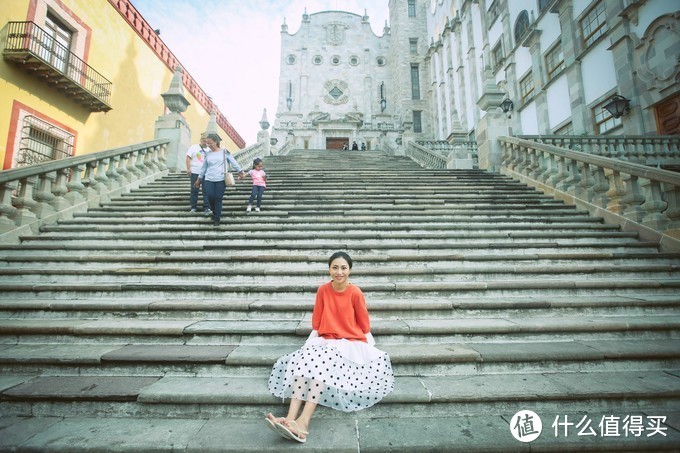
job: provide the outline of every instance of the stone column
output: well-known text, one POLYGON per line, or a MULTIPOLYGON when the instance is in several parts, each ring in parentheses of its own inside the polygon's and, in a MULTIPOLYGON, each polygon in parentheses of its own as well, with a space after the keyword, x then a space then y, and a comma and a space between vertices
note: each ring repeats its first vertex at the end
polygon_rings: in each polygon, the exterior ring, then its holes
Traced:
POLYGON ((186 151, 191 145, 191 132, 187 122, 181 114, 190 105, 184 95, 181 69, 178 65, 174 73, 170 86, 167 92, 162 94, 166 106, 171 113, 161 116, 157 119, 155 127, 155 139, 169 139, 170 142, 166 151, 166 165, 172 171, 181 171, 184 166, 184 158, 186 151))

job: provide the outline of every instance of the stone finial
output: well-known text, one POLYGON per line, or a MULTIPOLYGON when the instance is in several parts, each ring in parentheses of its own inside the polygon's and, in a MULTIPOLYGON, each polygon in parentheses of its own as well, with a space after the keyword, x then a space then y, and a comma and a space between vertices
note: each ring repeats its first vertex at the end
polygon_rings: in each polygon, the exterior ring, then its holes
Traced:
POLYGON ((390 26, 389 28, 388 23, 386 19, 385 22, 383 30, 383 35, 391 34, 390 33, 390 26))
POLYGON ((266 112, 266 108, 264 108, 262 117, 259 123, 262 130, 267 130, 270 126, 270 124, 267 118, 266 112))
POLYGON ((307 12, 307 8, 305 6, 304 11, 304 12, 302 16, 302 21, 304 22, 308 22, 310 21, 309 16, 307 12))
POLYGON ((367 24, 365 23, 369 23, 369 16, 367 15, 367 11, 365 8, 364 13, 364 15, 362 17, 362 23, 367 24))
POLYGON ((287 32, 288 30, 288 26, 287 26, 285 17, 284 16, 283 22, 281 26, 281 31, 283 32, 287 32))
POLYGON ((218 129, 217 123, 216 120, 216 112, 214 108, 212 110, 211 108, 209 120, 205 130, 206 133, 217 133, 218 129))
POLYGON ((164 100, 165 106, 173 113, 181 113, 185 111, 190 104, 184 95, 182 76, 182 68, 178 65, 175 69, 168 91, 161 94, 164 100))

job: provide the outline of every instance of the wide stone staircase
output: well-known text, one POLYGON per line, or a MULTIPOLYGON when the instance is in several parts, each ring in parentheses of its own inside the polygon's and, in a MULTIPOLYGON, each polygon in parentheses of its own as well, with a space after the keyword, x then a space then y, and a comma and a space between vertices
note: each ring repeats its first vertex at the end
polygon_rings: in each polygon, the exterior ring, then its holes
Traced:
MULTIPOLYGON (((296 150, 285 156, 265 158, 269 181, 261 212, 245 213, 249 179, 226 191, 222 225, 214 228, 209 218, 188 211, 188 177, 176 173, 23 239, 21 244, 0 246, 0 451, 193 451, 473 451, 678 451, 680 440, 680 255, 660 252, 656 246, 498 174, 472 170, 427 170, 406 159, 375 152, 296 150), (276 358, 301 346, 310 332, 314 292, 327 278, 327 259, 333 251, 347 250, 355 261, 352 279, 365 292, 378 347, 390 353, 396 378, 396 390, 376 406, 353 414, 318 408, 305 446, 292 443, 267 430, 263 418, 267 412, 283 415, 287 405, 267 393, 267 377, 276 358), (519 442, 511 433, 513 415, 522 410, 533 410, 542 420, 542 434, 532 443, 519 442)), ((536 419, 524 419, 522 435, 538 429, 536 419)))

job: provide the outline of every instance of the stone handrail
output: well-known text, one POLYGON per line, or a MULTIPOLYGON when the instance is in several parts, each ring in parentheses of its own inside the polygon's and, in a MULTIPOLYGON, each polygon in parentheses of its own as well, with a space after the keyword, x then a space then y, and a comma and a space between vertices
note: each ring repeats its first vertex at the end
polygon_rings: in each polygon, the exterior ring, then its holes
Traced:
POLYGON ((599 156, 656 166, 666 163, 680 164, 680 136, 665 136, 661 135, 651 136, 636 135, 600 136, 541 135, 525 135, 517 138, 531 140, 537 142, 583 152, 599 156))
POLYGON ((263 158, 269 155, 270 151, 265 141, 261 141, 254 144, 233 153, 233 156, 239 164, 243 169, 248 169, 252 167, 252 163, 254 159, 258 157, 263 158))
POLYGON ((407 157, 409 157, 423 167, 431 169, 443 169, 447 168, 447 158, 439 154, 428 149, 423 146, 411 141, 406 146, 405 152, 407 157))
POLYGON ((607 222, 620 224, 623 229, 637 231, 644 240, 658 241, 664 250, 680 251, 680 174, 635 163, 599 156, 515 137, 499 137, 502 150, 501 172, 574 205, 587 209, 593 215, 603 217, 607 222))
POLYGON ((276 155, 283 156, 287 155, 293 148, 294 150, 294 140, 290 139, 288 139, 284 145, 276 152, 276 155))
POLYGON ((22 235, 36 234, 41 226, 72 217, 74 213, 83 212, 119 194, 127 192, 168 173, 166 162, 166 149, 170 140, 160 139, 138 144, 65 159, 56 160, 30 166, 0 171, 0 243, 18 243, 22 235))

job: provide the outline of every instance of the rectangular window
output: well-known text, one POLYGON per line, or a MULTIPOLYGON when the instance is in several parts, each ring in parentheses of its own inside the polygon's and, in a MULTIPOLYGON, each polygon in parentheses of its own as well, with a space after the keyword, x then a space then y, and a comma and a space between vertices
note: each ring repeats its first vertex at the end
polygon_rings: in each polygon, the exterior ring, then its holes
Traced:
POLYGON ((526 101, 533 95, 534 89, 533 77, 531 72, 526 76, 520 80, 519 84, 520 88, 520 94, 522 102, 526 101))
POLYGON ((500 67, 503 61, 504 57, 503 51, 502 40, 499 40, 497 44, 494 47, 492 51, 492 63, 494 70, 500 67))
POLYGON ((586 47, 588 47, 599 37, 607 31, 606 22, 605 5, 603 1, 600 1, 584 16, 580 23, 583 41, 586 47))
POLYGON ((40 55, 60 71, 66 72, 71 45, 72 36, 72 32, 55 17, 48 13, 45 20, 45 29, 46 33, 45 40, 43 44, 43 48, 46 55, 40 55))
POLYGON ((418 53, 417 50, 418 39, 416 38, 410 38, 409 40, 409 44, 410 54, 415 55, 418 53))
POLYGON ((412 100, 420 100, 419 75, 419 66, 416 64, 411 64, 411 74, 412 96, 412 100))
POLYGON ((422 133, 422 118, 421 111, 413 111, 413 127, 414 133, 422 133))
POLYGON ((556 76, 563 70, 565 66, 563 52, 562 53, 561 43, 558 42, 558 44, 546 53, 545 57, 547 74, 549 80, 553 79, 556 76))
POLYGON ((49 123, 31 115, 26 115, 23 120, 22 125, 19 151, 16 162, 16 166, 24 166, 71 157, 75 138, 73 135, 49 123))
POLYGON ((415 4, 415 0, 408 0, 408 17, 416 17, 416 11, 415 4))
POLYGON ((596 106, 592 109, 595 125, 596 134, 601 135, 606 133, 606 132, 616 128, 621 125, 621 120, 619 117, 618 119, 613 117, 610 112, 602 107, 610 100, 608 99, 596 106))
POLYGON ((571 122, 567 124, 556 130, 555 130, 554 134, 557 135, 573 135, 573 125, 571 122))

